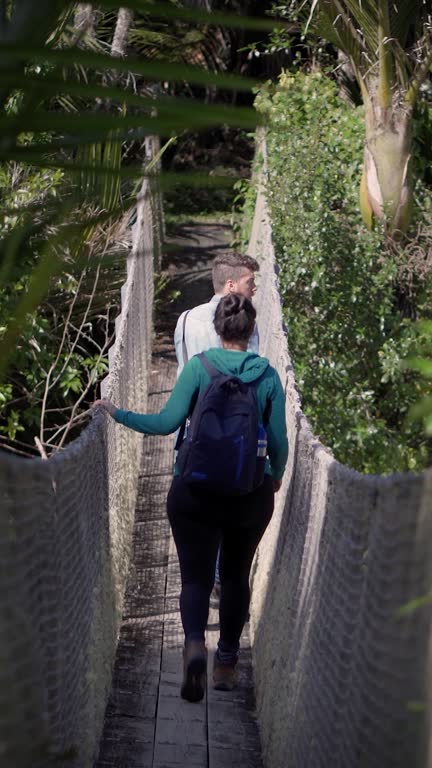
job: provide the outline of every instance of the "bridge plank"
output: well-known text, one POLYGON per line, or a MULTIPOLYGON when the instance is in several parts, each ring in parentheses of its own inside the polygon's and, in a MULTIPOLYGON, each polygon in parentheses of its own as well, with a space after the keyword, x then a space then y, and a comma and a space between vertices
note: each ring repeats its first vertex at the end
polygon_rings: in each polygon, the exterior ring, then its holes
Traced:
POLYGON ((164 632, 161 665, 161 679, 159 695, 154 757, 154 768, 171 768, 171 766, 196 766, 196 768, 207 768, 207 739, 206 706, 205 701, 194 704, 185 701, 179 696, 182 677, 182 667, 183 633, 178 605, 180 586, 180 576, 178 560, 172 539, 169 554, 165 609, 164 632))
POLYGON ((208 712, 208 740, 209 768, 244 768, 262 768, 261 748, 257 722, 254 713, 254 699, 251 654, 248 627, 244 630, 241 641, 241 652, 238 665, 239 675, 239 685, 233 692, 215 691, 212 684, 212 667, 219 634, 218 612, 213 603, 210 610, 207 637, 209 653, 209 668, 207 692, 208 712))

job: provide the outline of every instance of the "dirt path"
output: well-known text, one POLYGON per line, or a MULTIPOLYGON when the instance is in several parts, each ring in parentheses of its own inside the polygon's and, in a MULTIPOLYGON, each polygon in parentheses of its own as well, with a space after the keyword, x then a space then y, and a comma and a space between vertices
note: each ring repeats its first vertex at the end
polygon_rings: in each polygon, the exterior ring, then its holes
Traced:
POLYGON ((216 255, 229 251, 229 243, 231 236, 230 227, 225 224, 204 224, 192 222, 178 227, 175 236, 167 238, 163 266, 170 276, 170 290, 180 291, 179 297, 158 312, 156 324, 156 336, 154 348, 155 353, 173 354, 173 335, 178 316, 184 311, 211 298, 213 291, 211 276, 211 264, 216 255))

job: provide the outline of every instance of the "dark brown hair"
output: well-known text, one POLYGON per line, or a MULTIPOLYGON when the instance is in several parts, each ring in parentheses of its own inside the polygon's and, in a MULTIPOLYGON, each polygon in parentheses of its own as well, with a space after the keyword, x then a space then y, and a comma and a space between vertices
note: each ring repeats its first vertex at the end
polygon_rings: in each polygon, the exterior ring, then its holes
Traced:
POLYGON ((250 337, 254 328, 256 315, 256 311, 250 300, 237 293, 231 293, 221 298, 216 309, 214 320, 214 326, 217 333, 224 341, 247 341, 250 337))
POLYGON ((221 293, 226 283, 230 279, 236 281, 245 274, 246 269, 252 272, 259 271, 259 264, 254 258, 245 254, 235 252, 218 256, 214 259, 212 267, 212 277, 215 293, 221 293))

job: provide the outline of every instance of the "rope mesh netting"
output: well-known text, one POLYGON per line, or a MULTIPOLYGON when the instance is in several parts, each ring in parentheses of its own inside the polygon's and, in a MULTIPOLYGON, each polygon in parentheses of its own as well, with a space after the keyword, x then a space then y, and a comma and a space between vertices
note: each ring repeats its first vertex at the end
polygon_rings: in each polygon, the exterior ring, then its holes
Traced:
POLYGON ((260 547, 253 574, 252 624, 258 712, 266 766, 293 768, 404 768, 428 765, 430 663, 431 615, 429 606, 401 615, 397 611, 412 600, 430 593, 432 584, 432 470, 417 476, 408 473, 384 477, 362 475, 337 462, 312 433, 300 405, 283 325, 270 223, 262 184, 259 190, 249 251, 261 264, 257 303, 261 349, 279 371, 287 396, 287 418, 290 447, 289 465, 270 528, 260 547))
MULTIPOLYGON (((141 435, 121 427, 99 413, 75 441, 48 460, 24 459, 0 452, 0 764, 2 768, 35 768, 51 764, 50 758, 57 757, 53 765, 91 766, 101 729, 110 682, 128 565, 142 440, 141 435)), ((127 278, 122 290, 122 312, 116 322, 116 341, 109 354, 110 369, 103 387, 104 394, 123 407, 145 410, 147 402, 147 376, 151 350, 154 256, 158 262, 160 250, 161 208, 146 179, 137 200, 137 218, 133 229, 131 254, 127 259, 127 278)), ((155 143, 147 139, 147 149, 155 143)))

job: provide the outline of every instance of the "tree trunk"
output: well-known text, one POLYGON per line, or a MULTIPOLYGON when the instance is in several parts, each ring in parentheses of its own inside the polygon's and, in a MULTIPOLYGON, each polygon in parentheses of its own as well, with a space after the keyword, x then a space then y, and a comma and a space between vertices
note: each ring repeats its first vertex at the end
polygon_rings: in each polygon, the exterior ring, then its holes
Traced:
POLYGON ((124 57, 126 53, 129 31, 134 15, 133 11, 127 8, 121 7, 118 12, 117 20, 113 39, 111 49, 111 55, 114 57, 124 57))
POLYGON ((338 61, 338 65, 335 76, 339 87, 339 95, 341 99, 352 105, 356 102, 353 97, 353 88, 357 86, 355 75, 350 59, 344 52, 338 49, 337 53, 338 61))
POLYGON ((360 192, 360 205, 363 218, 369 229, 373 226, 374 218, 382 220, 388 233, 393 236, 405 231, 408 227, 411 213, 412 187, 410 170, 412 147, 412 111, 402 106, 391 106, 386 109, 381 108, 373 97, 366 105, 366 137, 364 153, 364 164, 360 192))
POLYGON ((95 32, 94 27, 95 21, 94 10, 91 4, 87 3, 79 3, 74 16, 74 26, 75 30, 74 39, 74 43, 78 43, 86 38, 95 38, 95 32))

